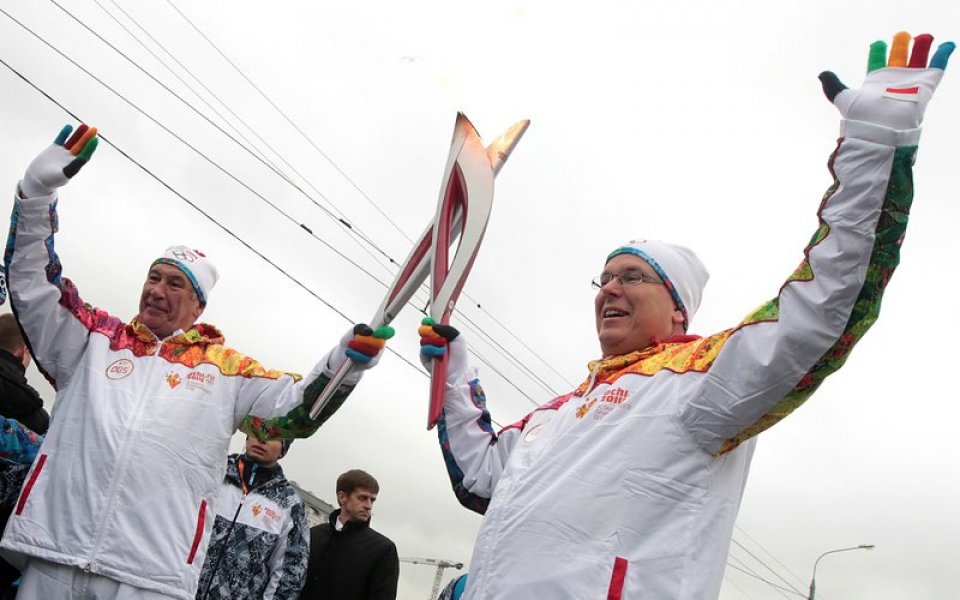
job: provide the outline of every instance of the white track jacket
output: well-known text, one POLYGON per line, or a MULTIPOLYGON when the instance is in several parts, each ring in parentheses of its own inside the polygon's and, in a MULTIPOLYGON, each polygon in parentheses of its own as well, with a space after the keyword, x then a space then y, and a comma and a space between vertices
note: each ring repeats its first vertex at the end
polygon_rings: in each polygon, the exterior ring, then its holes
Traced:
POLYGON ((476 542, 465 600, 636 600, 704 600, 718 597, 729 545, 754 448, 753 436, 790 413, 844 362, 848 352, 877 317, 882 291, 896 265, 913 191, 911 169, 920 130, 902 132, 848 120, 829 166, 836 179, 818 210, 820 225, 805 251, 805 258, 781 288, 778 297, 758 308, 736 327, 706 338, 684 336, 626 355, 591 363, 591 378, 576 391, 544 405, 519 422, 494 433, 474 369, 450 374, 439 436, 453 487, 463 505, 485 514, 476 542))
POLYGON ((293 374, 265 370, 258 362, 224 346, 219 330, 202 324, 160 341, 135 320, 129 325, 83 302, 72 282, 62 277, 52 238, 57 229, 56 196, 16 199, 6 258, 11 301, 38 365, 57 390, 51 427, 21 493, 0 545, 10 556, 25 555, 81 568, 128 584, 186 600, 193 600, 215 514, 212 505, 223 480, 229 441, 238 427, 276 437, 303 437, 313 432, 344 400, 348 389, 341 391, 315 423, 305 413, 328 379, 326 356, 305 381, 293 374))

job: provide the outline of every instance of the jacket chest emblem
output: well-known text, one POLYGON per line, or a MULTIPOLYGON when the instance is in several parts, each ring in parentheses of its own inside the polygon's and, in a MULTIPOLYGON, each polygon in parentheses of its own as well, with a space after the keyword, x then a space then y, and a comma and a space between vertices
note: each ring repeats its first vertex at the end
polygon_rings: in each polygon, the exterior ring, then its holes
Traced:
POLYGON ((216 380, 216 376, 212 374, 204 373, 200 371, 192 371, 188 373, 183 377, 175 371, 171 371, 166 376, 165 380, 170 389, 174 389, 184 383, 184 390, 193 391, 199 391, 209 394, 213 385, 216 380))
POLYGON ((210 393, 216 379, 215 375, 198 371, 190 371, 186 377, 186 390, 198 390, 208 394, 210 393))
POLYGON ((601 419, 618 407, 630 409, 630 404, 626 402, 629 394, 627 390, 623 388, 616 387, 606 390, 600 397, 584 401, 576 410, 576 419, 582 419, 593 410, 594 412, 594 420, 599 420, 601 419))
POLYGON ((179 386, 181 382, 180 376, 175 372, 169 372, 166 377, 166 382, 169 387, 173 389, 179 386))
POLYGON ((132 361, 128 359, 119 359, 110 364, 105 371, 107 378, 113 380, 123 379, 130 375, 134 369, 134 365, 132 361))
POLYGON ((278 511, 271 507, 262 505, 261 503, 257 502, 251 506, 251 512, 255 518, 259 518, 262 514, 264 518, 275 522, 281 520, 281 516, 278 511))

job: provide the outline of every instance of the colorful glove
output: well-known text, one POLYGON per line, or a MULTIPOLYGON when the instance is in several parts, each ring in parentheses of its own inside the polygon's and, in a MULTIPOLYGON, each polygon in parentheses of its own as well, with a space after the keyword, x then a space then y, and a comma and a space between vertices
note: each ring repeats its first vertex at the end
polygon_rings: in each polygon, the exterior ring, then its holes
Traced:
POLYGON ((432 317, 427 317, 422 320, 421 325, 418 329, 418 332, 421 337, 421 360, 429 369, 429 364, 432 359, 444 356, 446 354, 448 344, 456 339, 459 335, 459 331, 451 325, 436 324, 432 317))
POLYGON ((391 326, 384 326, 374 330, 365 324, 357 324, 344 338, 341 343, 349 338, 346 344, 345 355, 357 363, 357 367, 361 369, 373 367, 378 362, 382 349, 386 346, 386 341, 394 336, 395 332, 391 326))
POLYGON ((922 122, 925 109, 942 77, 950 55, 956 46, 953 42, 946 42, 940 45, 928 67, 927 60, 933 37, 927 33, 915 37, 911 57, 907 59, 910 36, 906 31, 895 34, 888 61, 886 54, 887 47, 884 41, 874 42, 870 47, 867 75, 860 90, 848 89, 833 72, 825 71, 819 75, 826 96, 838 109, 845 120, 860 121, 891 128, 900 131, 918 128, 922 122))
POLYGON ((324 372, 328 377, 332 377, 345 362, 348 358, 352 360, 355 366, 349 374, 344 378, 342 383, 349 386, 356 385, 361 378, 364 371, 373 367, 378 363, 387 339, 394 337, 394 329, 388 326, 380 327, 375 331, 366 324, 358 324, 346 332, 340 340, 337 346, 326 356, 324 372))
POLYGON ((27 198, 51 195, 57 188, 66 184, 90 159, 98 144, 97 130, 82 124, 68 141, 67 138, 73 130, 72 126, 66 124, 57 137, 54 143, 43 151, 30 163, 20 184, 21 195, 27 198))
POLYGON ((432 371, 432 364, 435 359, 444 360, 449 360, 447 375, 448 381, 457 379, 463 375, 469 367, 465 341, 457 329, 449 325, 437 324, 431 317, 427 317, 422 320, 418 332, 421 337, 421 351, 420 356, 421 362, 428 371, 432 371))

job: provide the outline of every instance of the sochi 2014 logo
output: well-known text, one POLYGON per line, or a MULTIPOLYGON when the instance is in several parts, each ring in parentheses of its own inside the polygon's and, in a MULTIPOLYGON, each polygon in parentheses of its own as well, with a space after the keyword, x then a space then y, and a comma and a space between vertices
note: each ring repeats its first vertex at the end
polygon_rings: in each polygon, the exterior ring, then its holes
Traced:
POLYGON ((167 385, 172 389, 176 388, 181 383, 181 379, 179 375, 175 372, 171 372, 167 374, 166 379, 167 385))

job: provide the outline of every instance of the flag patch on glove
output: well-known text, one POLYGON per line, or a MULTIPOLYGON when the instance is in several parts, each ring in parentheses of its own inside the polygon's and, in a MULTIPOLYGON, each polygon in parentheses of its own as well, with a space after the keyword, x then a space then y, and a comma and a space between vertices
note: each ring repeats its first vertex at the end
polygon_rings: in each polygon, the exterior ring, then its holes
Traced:
POLYGON ((912 87, 900 88, 888 87, 885 89, 884 96, 890 98, 907 101, 917 101, 920 89, 917 85, 912 87))

